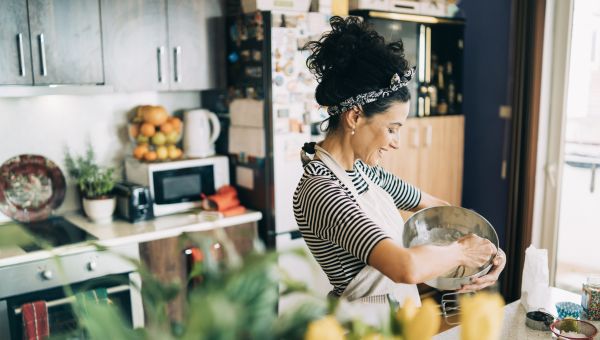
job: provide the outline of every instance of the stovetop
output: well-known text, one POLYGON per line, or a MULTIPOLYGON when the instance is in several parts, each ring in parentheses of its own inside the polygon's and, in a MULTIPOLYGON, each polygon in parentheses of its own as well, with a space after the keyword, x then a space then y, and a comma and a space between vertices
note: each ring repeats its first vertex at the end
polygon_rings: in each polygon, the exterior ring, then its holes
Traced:
POLYGON ((41 250, 43 245, 55 247, 77 243, 89 240, 98 239, 62 217, 58 216, 54 216, 42 221, 25 223, 21 223, 20 226, 37 238, 38 242, 20 246, 24 251, 29 252, 41 250))

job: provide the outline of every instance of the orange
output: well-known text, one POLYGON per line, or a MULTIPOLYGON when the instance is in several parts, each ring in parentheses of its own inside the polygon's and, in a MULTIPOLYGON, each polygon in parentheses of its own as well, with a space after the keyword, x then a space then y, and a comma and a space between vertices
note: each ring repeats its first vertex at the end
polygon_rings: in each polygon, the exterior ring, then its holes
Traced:
POLYGON ((159 126, 166 122, 169 116, 165 108, 161 106, 142 106, 144 121, 147 123, 149 123, 155 126, 159 126))
POLYGON ((173 127, 177 132, 181 132, 182 126, 182 122, 179 118, 175 117, 171 117, 169 120, 169 121, 173 127))
POLYGON ((155 161, 157 158, 157 153, 154 151, 147 151, 149 152, 145 153, 144 158, 146 161, 155 161))
POLYGON ((129 127, 129 133, 132 138, 136 138, 138 136, 139 132, 139 125, 137 124, 130 124, 129 127))
POLYGON ((137 146, 136 146, 133 151, 133 154, 136 159, 142 159, 147 152, 149 151, 148 144, 141 144, 137 146))
POLYGON ((174 127, 172 124, 167 121, 161 125, 160 126, 160 130, 166 134, 167 134, 172 131, 173 131, 174 127))
POLYGON ((155 126, 149 123, 143 123, 140 128, 140 133, 141 131, 142 135, 149 137, 153 136, 155 134, 156 130, 155 126))

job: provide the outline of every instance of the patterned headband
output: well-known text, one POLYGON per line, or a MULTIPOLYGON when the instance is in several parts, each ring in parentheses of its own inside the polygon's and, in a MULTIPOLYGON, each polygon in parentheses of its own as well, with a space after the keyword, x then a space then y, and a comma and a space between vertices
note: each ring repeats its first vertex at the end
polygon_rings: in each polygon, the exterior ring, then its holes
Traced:
POLYGON ((416 67, 413 67, 404 72, 403 76, 401 77, 396 73, 392 76, 389 87, 380 89, 357 95, 349 98, 336 105, 331 106, 327 108, 327 111, 330 116, 337 115, 347 111, 354 107, 373 102, 381 98, 384 98, 406 86, 415 73, 416 67))

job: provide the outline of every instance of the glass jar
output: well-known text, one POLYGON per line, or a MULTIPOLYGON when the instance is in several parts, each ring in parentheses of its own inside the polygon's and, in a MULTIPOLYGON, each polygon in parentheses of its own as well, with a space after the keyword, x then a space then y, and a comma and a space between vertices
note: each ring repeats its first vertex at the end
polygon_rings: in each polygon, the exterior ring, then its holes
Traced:
POLYGON ((582 305, 584 314, 587 318, 587 319, 596 321, 600 320, 600 276, 591 276, 587 278, 587 282, 583 284, 582 301, 581 305, 582 305))

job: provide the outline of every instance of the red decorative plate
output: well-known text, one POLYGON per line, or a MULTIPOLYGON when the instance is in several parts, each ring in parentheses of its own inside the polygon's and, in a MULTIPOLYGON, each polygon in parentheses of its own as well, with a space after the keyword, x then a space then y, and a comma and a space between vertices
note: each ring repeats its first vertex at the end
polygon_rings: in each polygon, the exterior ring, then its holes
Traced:
POLYGON ((65 178, 59 167, 53 162, 40 155, 19 155, 8 160, 0 166, 0 211, 6 215, 18 221, 25 222, 44 220, 56 209, 62 204, 66 192, 65 178))

